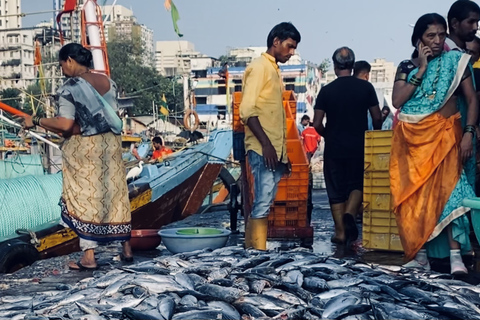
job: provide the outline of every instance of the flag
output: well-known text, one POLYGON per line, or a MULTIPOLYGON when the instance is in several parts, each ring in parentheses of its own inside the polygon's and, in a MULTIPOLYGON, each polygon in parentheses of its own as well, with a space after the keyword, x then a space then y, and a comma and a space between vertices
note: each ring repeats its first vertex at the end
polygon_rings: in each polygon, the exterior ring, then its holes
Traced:
POLYGON ((161 113, 166 116, 170 115, 169 114, 169 112, 166 99, 165 94, 163 94, 162 99, 160 102, 160 113, 161 113))
POLYGON ((40 46, 40 42, 37 40, 35 40, 35 47, 34 62, 34 66, 36 70, 37 78, 37 84, 40 86, 42 94, 46 90, 46 86, 44 77, 44 73, 43 69, 41 51, 40 46))
POLYGON ((171 7, 171 0, 165 0, 164 5, 165 9, 168 11, 170 11, 171 7))
POLYGON ((177 23, 180 18, 178 11, 175 5, 172 0, 166 0, 164 4, 166 10, 171 12, 172 20, 175 32, 176 32, 179 37, 183 37, 183 34, 181 34, 177 23))

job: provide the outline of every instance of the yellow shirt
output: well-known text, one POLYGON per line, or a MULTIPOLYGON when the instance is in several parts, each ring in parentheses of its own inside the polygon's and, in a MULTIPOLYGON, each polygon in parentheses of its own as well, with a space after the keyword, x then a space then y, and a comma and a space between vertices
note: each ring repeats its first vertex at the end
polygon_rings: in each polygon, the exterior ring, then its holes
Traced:
MULTIPOLYGON (((249 118, 257 116, 263 129, 276 151, 278 159, 284 163, 288 163, 286 143, 286 117, 283 105, 283 85, 280 70, 274 58, 270 55, 262 52, 262 56, 252 61, 246 69, 243 78, 243 89, 242 100, 240 106, 240 116, 243 123, 247 124, 249 118)), ((261 144, 247 125, 245 127, 245 147, 246 151, 252 150, 260 155, 263 155, 261 144)))

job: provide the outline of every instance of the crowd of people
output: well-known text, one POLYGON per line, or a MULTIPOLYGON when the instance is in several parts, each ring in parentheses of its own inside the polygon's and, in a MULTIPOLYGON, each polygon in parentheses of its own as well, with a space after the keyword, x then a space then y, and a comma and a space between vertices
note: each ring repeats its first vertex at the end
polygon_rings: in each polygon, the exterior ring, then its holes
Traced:
MULTIPOLYGON (((480 71, 471 67, 480 58, 480 40, 476 36, 480 14, 480 7, 474 1, 458 0, 450 7, 446 21, 439 13, 429 13, 421 16, 415 24, 411 38, 413 50, 411 57, 400 63, 395 79, 392 101, 397 112, 393 115, 388 106, 380 109, 376 91, 368 79, 371 66, 365 61, 356 61, 354 51, 346 46, 336 49, 332 57, 336 79, 321 89, 315 102, 313 122, 307 115, 302 118, 298 130, 309 160, 317 149, 322 138, 325 142, 324 171, 327 192, 335 228, 331 242, 349 245, 358 239, 356 216, 363 201, 364 135, 366 130, 393 130, 390 166, 390 177, 393 206, 406 259, 410 261, 404 266, 430 270, 429 257, 450 258, 452 275, 468 273, 461 255, 472 251, 469 238, 470 226, 462 200, 475 195, 478 149, 478 93, 480 89, 480 71)), ((121 259, 132 261, 130 243, 131 219, 130 206, 121 151, 121 121, 117 115, 116 86, 107 76, 90 72, 92 52, 77 44, 68 44, 60 50, 59 61, 67 80, 57 93, 58 115, 54 118, 23 116, 23 128, 39 126, 63 136, 63 191, 60 201, 63 222, 78 234, 83 255, 81 259, 70 263, 72 269, 97 269, 94 251, 99 242, 122 241, 121 259)), ((275 26, 267 36, 267 51, 248 65, 244 74, 240 116, 245 126, 245 148, 254 180, 254 201, 245 231, 245 246, 265 251, 270 207, 274 199, 280 179, 290 171, 286 140, 286 117, 283 105, 283 84, 278 63, 286 63, 294 54, 302 36, 292 23, 284 22, 275 26)), ((150 160, 156 161, 172 153, 160 136, 152 139, 154 150, 150 160)))
MULTIPOLYGON (((364 149, 364 135, 366 130, 393 130, 390 166, 390 177, 393 206, 408 267, 430 269, 428 257, 450 258, 451 274, 464 274, 468 272, 462 260, 462 254, 470 252, 468 208, 462 205, 463 199, 475 196, 476 150, 478 127, 478 99, 480 72, 472 67, 480 55, 480 40, 476 36, 480 14, 480 9, 474 1, 456 0, 448 11, 448 22, 438 13, 429 13, 420 17, 414 26, 411 40, 413 52, 410 58, 399 64, 393 89, 393 106, 397 111, 393 114, 387 105, 380 109, 376 91, 368 79, 371 66, 365 61, 356 61, 354 51, 348 47, 337 48, 332 57, 336 79, 321 89, 316 99, 313 122, 305 115, 297 126, 309 159, 316 150, 320 139, 325 140, 324 161, 325 182, 335 228, 331 242, 349 245, 359 237, 355 218, 363 199, 364 149)), ((290 23, 281 23, 272 29, 267 38, 267 52, 248 66, 243 78, 243 98, 240 108, 241 119, 245 124, 245 144, 254 179, 254 203, 245 234, 245 246, 265 250, 269 208, 275 198, 277 186, 281 177, 288 172, 285 132, 285 112, 282 105, 282 83, 277 63, 287 61, 293 54, 301 39, 300 32, 290 23)))

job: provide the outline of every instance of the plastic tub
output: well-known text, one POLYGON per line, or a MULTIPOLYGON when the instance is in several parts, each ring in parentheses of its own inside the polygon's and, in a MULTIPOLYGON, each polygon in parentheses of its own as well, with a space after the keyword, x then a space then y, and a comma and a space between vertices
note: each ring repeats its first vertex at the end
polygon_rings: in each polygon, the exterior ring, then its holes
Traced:
POLYGON ((163 243, 170 252, 174 253, 189 252, 206 248, 215 249, 225 246, 231 231, 225 229, 209 228, 179 228, 163 229, 158 232, 162 239, 163 243))

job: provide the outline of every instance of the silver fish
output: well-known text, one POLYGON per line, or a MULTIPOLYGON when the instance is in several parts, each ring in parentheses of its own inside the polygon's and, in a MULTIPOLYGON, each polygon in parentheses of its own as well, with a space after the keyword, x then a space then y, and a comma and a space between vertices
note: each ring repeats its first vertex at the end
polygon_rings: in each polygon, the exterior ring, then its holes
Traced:
POLYGON ((170 320, 173 316, 175 308, 175 302, 173 298, 167 296, 163 298, 158 302, 157 309, 160 313, 166 320, 170 320))

